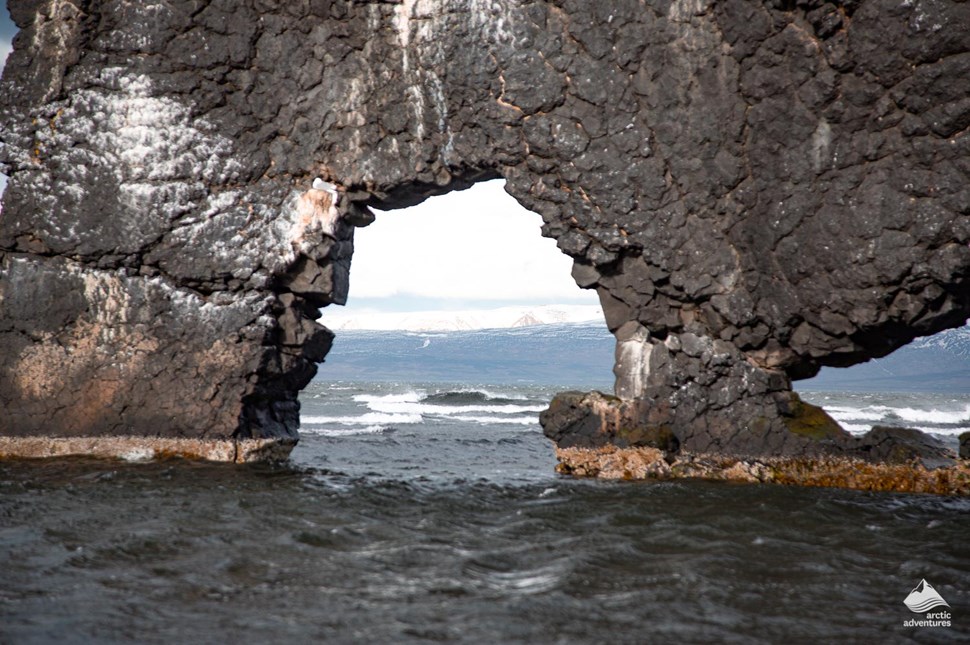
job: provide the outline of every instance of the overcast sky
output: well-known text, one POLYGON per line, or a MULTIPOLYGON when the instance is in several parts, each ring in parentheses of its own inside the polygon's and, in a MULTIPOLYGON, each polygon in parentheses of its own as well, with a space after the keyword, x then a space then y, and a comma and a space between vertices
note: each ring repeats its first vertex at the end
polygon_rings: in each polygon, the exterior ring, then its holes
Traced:
POLYGON ((470 189, 432 198, 413 208, 378 213, 376 223, 355 232, 355 252, 351 269, 350 306, 378 309, 454 309, 522 304, 599 304, 594 292, 579 289, 571 277, 572 260, 558 250, 554 241, 540 236, 541 217, 523 208, 504 191, 502 179, 477 184, 470 189))

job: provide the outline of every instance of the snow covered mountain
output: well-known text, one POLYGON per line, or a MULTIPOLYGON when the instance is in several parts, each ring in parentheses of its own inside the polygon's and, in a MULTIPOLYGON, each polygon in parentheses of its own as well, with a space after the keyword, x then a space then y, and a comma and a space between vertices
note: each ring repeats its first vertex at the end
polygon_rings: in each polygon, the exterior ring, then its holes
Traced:
POLYGON ((460 331, 487 329, 504 329, 549 324, 598 322, 605 327, 602 309, 594 305, 542 305, 530 307, 506 307, 488 310, 397 312, 381 312, 375 313, 325 310, 319 321, 332 330, 353 330, 460 331))
POLYGON ((910 346, 916 350, 938 350, 953 356, 970 360, 970 325, 964 327, 948 330, 935 335, 916 339, 910 346))

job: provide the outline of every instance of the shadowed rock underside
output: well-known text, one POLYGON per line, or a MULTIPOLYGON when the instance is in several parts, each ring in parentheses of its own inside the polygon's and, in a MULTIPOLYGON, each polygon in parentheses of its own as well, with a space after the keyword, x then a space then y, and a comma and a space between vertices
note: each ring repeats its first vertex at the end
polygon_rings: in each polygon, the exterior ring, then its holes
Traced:
MULTIPOLYGON (((970 26, 970 3, 869 0, 849 2, 725 0, 633 1, 419 0, 360 2, 329 0, 154 1, 10 0, 10 11, 20 30, 0 84, 0 165, 10 177, 0 220, 0 434, 9 437, 153 437, 215 440, 297 439, 298 395, 330 348, 332 334, 315 322, 320 307, 346 301, 354 227, 371 223, 369 207, 396 208, 485 179, 504 177, 508 193, 543 217, 543 232, 574 260, 573 276, 580 287, 596 289, 617 342, 615 413, 630 419, 625 432, 689 453, 801 457, 842 450, 852 441, 836 424, 819 423, 791 394, 791 379, 885 355, 916 337, 962 324, 970 313, 970 26), (336 194, 310 187, 317 176, 338 186, 336 194)), ((543 415, 545 431, 565 448, 586 431, 560 414, 543 415)))

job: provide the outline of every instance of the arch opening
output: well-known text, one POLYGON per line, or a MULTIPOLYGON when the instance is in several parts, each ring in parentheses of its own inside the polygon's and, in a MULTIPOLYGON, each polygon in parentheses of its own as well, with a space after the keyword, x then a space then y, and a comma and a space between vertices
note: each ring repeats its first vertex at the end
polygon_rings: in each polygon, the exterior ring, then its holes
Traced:
POLYGON ((966 443, 970 442, 970 369, 967 362, 970 357, 970 323, 931 335, 919 337, 888 355, 848 367, 823 367, 816 377, 794 383, 795 389, 804 400, 822 408, 848 432, 858 437, 878 427, 917 429, 955 451, 960 449, 961 435, 967 435, 966 443))
MULTIPOLYGON (((360 315, 380 323, 379 312, 486 310, 502 307, 523 308, 559 304, 563 323, 571 315, 603 320, 595 291, 580 289, 570 276, 572 260, 556 248, 556 241, 536 235, 543 222, 539 215, 522 207, 504 191, 504 180, 494 179, 428 199, 417 205, 378 211, 378 219, 374 224, 355 230, 349 301, 343 312, 325 310, 322 320, 333 321, 332 328, 360 328, 360 315)), ((391 325, 392 316, 380 324, 391 325)), ((484 318, 479 326, 487 326, 484 318)))
POLYGON ((555 394, 569 388, 612 390, 614 338, 606 326, 596 292, 581 290, 571 278, 572 260, 557 249, 555 241, 540 236, 541 217, 518 204, 503 188, 505 180, 493 180, 429 199, 416 206, 377 212, 375 222, 355 232, 347 305, 323 308, 319 322, 336 333, 333 346, 314 378, 301 395, 301 446, 294 458, 309 458, 325 445, 327 453, 351 466, 366 465, 370 455, 389 451, 380 460, 381 470, 411 467, 429 440, 442 458, 433 471, 454 475, 498 469, 527 473, 550 472, 554 458, 537 419, 555 394))

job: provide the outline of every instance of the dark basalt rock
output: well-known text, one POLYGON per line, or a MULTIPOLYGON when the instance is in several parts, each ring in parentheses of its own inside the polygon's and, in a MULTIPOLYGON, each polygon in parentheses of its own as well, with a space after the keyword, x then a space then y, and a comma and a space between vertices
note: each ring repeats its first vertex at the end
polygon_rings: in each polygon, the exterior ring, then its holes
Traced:
MULTIPOLYGON (((970 108, 970 3, 851 2, 669 1, 558 2, 442 0, 388 2, 223 0, 122 3, 73 0, 13 0, 8 4, 20 31, 0 85, 0 164, 10 178, 0 225, 0 433, 10 436, 152 435, 226 438, 294 437, 299 423, 296 396, 326 353, 332 336, 315 322, 318 308, 346 299, 354 227, 372 221, 368 206, 399 207, 488 178, 505 177, 509 193, 544 218, 543 231, 574 259, 573 276, 582 287, 596 289, 617 340, 617 388, 629 444, 653 439, 685 451, 772 454, 841 450, 842 430, 811 414, 791 394, 790 380, 886 354, 917 337, 962 324, 970 314, 970 108), (339 202, 310 186, 316 176, 338 185, 339 202)), ((564 445, 588 439, 579 401, 572 413, 544 415, 545 431, 564 445)))
POLYGON ((869 460, 890 463, 908 463, 917 460, 928 468, 934 469, 955 466, 957 455, 938 440, 914 429, 897 427, 875 426, 865 435, 859 439, 859 450, 867 452, 869 460))

